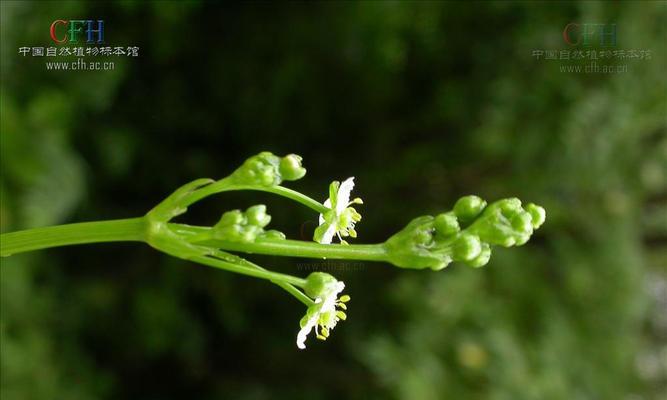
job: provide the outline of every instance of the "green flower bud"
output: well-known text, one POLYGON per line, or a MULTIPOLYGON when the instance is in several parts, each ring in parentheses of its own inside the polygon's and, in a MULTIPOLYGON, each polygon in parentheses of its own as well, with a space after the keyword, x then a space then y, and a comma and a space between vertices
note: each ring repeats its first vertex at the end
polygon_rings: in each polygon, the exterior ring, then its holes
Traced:
POLYGON ((484 211, 468 228, 470 232, 478 235, 482 241, 501 246, 508 247, 525 243, 529 238, 532 233, 532 227, 530 223, 526 224, 527 220, 525 215, 527 213, 522 209, 520 200, 513 198, 500 200, 488 206, 484 211))
POLYGON ((241 225, 215 225, 212 232, 214 238, 225 240, 233 242, 242 242, 247 241, 245 236, 244 231, 241 225))
POLYGON ((453 244, 453 256, 454 260, 459 261, 469 261, 474 259, 480 255, 482 248, 480 240, 477 236, 465 233, 461 233, 453 244))
POLYGON ((487 243, 508 247, 516 243, 514 232, 504 211, 508 210, 509 199, 504 199, 496 202, 487 207, 484 212, 476 221, 472 223, 468 229, 475 233, 487 243))
POLYGON ((291 154, 282 158, 274 155, 270 152, 262 152, 247 159, 229 178, 239 185, 277 186, 284 180, 295 180, 305 176, 306 170, 301 165, 301 157, 295 154, 291 154))
POLYGON ((460 231, 460 227, 456 217, 453 213, 449 212, 450 213, 443 213, 436 216, 434 222, 434 226, 438 234, 444 237, 450 236, 460 231))
POLYGON ((443 269, 447 267, 453 260, 449 255, 442 255, 438 257, 438 261, 429 266, 429 268, 435 271, 438 271, 443 269))
POLYGON ((266 205, 256 205, 247 209, 245 214, 248 220, 248 223, 259 227, 263 228, 268 225, 271 220, 271 216, 266 213, 266 205))
POLYGON ((269 152, 263 152, 248 159, 232 176, 238 177, 242 184, 254 184, 266 186, 271 186, 280 184, 281 180, 277 170, 277 166, 280 159, 269 152))
POLYGON ((430 247, 433 243, 433 229, 424 229, 422 230, 415 231, 413 238, 413 242, 417 245, 425 247, 430 247))
POLYGON ((504 199, 499 201, 499 206, 502 210, 504 215, 508 217, 518 212, 523 211, 521 207, 522 203, 518 198, 510 198, 504 199))
POLYGON ((259 235, 263 234, 263 230, 261 227, 253 225, 247 225, 242 228, 243 234, 243 241, 246 242, 251 242, 255 240, 259 235))
POLYGON ((451 261, 451 256, 447 254, 440 254, 435 252, 431 249, 435 244, 433 239, 434 223, 434 218, 431 216, 423 216, 413 220, 402 230, 387 240, 384 245, 390 260, 394 265, 404 268, 422 269, 427 268, 438 270, 447 266, 451 261))
POLYGON ((213 237, 222 240, 234 242, 253 242, 259 237, 278 239, 284 239, 285 237, 282 233, 275 231, 265 232, 263 228, 270 222, 271 218, 266 212, 266 207, 263 205, 256 205, 247 209, 245 213, 238 210, 234 210, 225 212, 218 223, 213 227, 212 232, 213 237))
POLYGON ((545 209, 539 206, 532 203, 528 203, 526 207, 526 211, 530 214, 531 218, 531 222, 534 229, 538 229, 544 222, 546 218, 546 213, 545 209))
POLYGON ((483 211, 487 204, 484 200, 477 196, 470 195, 460 198, 455 204, 453 210, 455 214, 463 223, 467 223, 473 220, 483 211))
POLYGON ((465 262, 468 265, 475 268, 481 267, 487 264, 490 259, 491 253, 491 249, 490 245, 486 243, 481 243, 481 251, 479 255, 473 259, 465 262))
POLYGON ((234 210, 225 212, 219 221, 215 226, 223 226, 238 225, 243 223, 245 219, 243 213, 239 210, 234 210))
POLYGON ((306 283, 304 287, 304 291, 309 297, 313 299, 325 297, 338 281, 331 275, 327 273, 321 272, 312 272, 306 279, 306 283))
POLYGON ((281 174, 283 179, 291 181, 301 179, 306 173, 306 169, 302 167, 301 163, 303 158, 298 155, 294 154, 289 154, 281 159, 279 167, 280 174, 281 174))
POLYGON ((527 212, 523 211, 519 211, 513 215, 510 221, 513 228, 519 232, 528 233, 532 233, 533 227, 531 221, 532 220, 531 215, 527 212))
POLYGON ((261 170, 257 172, 258 177, 258 181, 261 185, 266 186, 275 186, 280 184, 281 180, 280 175, 276 173, 275 169, 273 167, 267 168, 261 170))

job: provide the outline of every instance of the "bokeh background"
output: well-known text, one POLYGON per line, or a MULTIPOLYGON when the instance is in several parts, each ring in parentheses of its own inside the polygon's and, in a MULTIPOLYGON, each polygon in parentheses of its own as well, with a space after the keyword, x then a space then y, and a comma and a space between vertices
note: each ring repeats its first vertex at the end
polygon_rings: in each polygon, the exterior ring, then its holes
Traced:
MULTIPOLYGON (((329 181, 355 175, 358 195, 365 199, 357 242, 381 242, 416 216, 448 210, 461 195, 474 193, 490 200, 513 195, 545 206, 548 220, 526 247, 495 251, 490 264, 479 270, 455 264, 440 272, 399 270, 383 263, 341 263, 271 257, 249 257, 267 267, 305 276, 311 270, 326 270, 345 280, 352 300, 348 318, 325 344, 313 341, 306 351, 297 351, 294 341, 304 307, 271 284, 176 260, 139 244, 104 244, 55 249, 3 258, 1 270, 1 399, 514 399, 658 399, 667 392, 667 10, 666 2, 361 2, 216 4, 203 2, 1 2, 0 182, 2 232, 52 224, 139 216, 181 184, 198 177, 224 177, 249 156, 263 150, 302 154, 309 175, 290 186, 316 198, 325 198, 329 181), (118 58, 113 71, 47 71, 43 59, 18 54, 21 46, 50 46, 49 27, 53 19, 105 19, 107 44, 140 47, 140 58, 118 58), (616 23, 618 49, 651 50, 651 60, 629 60, 627 73, 583 74, 560 72, 561 61, 534 58, 533 50, 588 50, 564 44, 561 31, 567 23, 616 23)), ((267 195, 231 193, 209 199, 191 209, 186 221, 212 224, 224 210, 265 202, 274 218, 271 225, 295 238, 308 237, 318 216, 294 203, 267 195)))

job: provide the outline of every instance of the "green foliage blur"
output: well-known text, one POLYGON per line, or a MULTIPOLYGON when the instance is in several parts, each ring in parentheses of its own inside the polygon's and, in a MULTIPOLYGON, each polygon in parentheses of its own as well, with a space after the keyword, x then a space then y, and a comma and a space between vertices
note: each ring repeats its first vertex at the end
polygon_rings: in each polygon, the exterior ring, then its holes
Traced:
MULTIPOLYGON (((659 399, 667 388, 667 2, 358 2, 217 4, 199 1, 111 2, 1 2, 0 185, 1 232, 60 223, 140 216, 179 185, 196 178, 226 176, 248 156, 264 151, 302 154, 308 175, 290 186, 324 200, 330 181, 355 176, 364 219, 359 223, 357 244, 383 241, 415 216, 449 210, 458 197, 474 193, 490 201, 510 195, 545 206, 548 221, 525 247, 495 251, 490 264, 477 270, 456 263, 439 272, 400 270, 384 264, 249 257, 267 267, 304 276, 315 269, 330 272, 346 282, 351 299, 348 317, 325 344, 313 341, 305 351, 297 351, 294 340, 304 307, 270 284, 173 259, 136 243, 103 244, 54 249, 1 259, 1 400, 26 399, 508 399, 659 399), (19 46, 52 46, 48 28, 55 19, 104 19, 108 45, 140 46, 140 58, 118 58, 113 71, 47 71, 42 58, 19 55, 19 46), (617 24, 617 49, 651 50, 651 60, 628 60, 628 72, 613 74, 559 72, 563 61, 533 58, 533 50, 570 49, 561 36, 569 22, 617 24)), ((295 238, 309 239, 318 217, 296 204, 267 195, 230 193, 201 202, 187 214, 187 222, 213 224, 225 210, 264 202, 273 218, 271 226, 295 238)))

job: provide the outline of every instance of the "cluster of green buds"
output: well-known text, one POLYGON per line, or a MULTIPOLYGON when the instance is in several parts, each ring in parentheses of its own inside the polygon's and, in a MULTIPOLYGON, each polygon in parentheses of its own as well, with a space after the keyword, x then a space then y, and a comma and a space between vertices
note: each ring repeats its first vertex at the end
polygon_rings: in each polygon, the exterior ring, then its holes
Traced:
POLYGON ((249 158, 235 172, 230 175, 229 179, 235 183, 246 185, 275 186, 279 185, 284 181, 293 181, 302 178, 306 173, 306 169, 302 167, 302 157, 295 154, 290 154, 283 157, 279 157, 271 153, 265 151, 249 158))
POLYGON ((435 270, 443 269, 453 261, 461 262, 473 267, 480 267, 488 263, 491 255, 491 246, 496 245, 504 247, 518 246, 527 242, 534 230, 540 227, 545 219, 545 210, 541 207, 531 203, 523 208, 520 200, 515 198, 499 200, 488 206, 487 202, 476 196, 466 196, 457 201, 452 211, 433 216, 424 216, 414 219, 402 230, 387 240, 384 245, 390 262, 399 267, 418 269, 429 268, 435 270))
POLYGON ((263 229, 271 222, 271 216, 266 213, 266 206, 261 204, 250 207, 244 212, 238 209, 230 211, 224 213, 221 218, 212 228, 210 232, 210 238, 233 242, 253 242, 259 237, 263 237, 275 239, 285 239, 285 234, 276 230, 267 230, 263 229))

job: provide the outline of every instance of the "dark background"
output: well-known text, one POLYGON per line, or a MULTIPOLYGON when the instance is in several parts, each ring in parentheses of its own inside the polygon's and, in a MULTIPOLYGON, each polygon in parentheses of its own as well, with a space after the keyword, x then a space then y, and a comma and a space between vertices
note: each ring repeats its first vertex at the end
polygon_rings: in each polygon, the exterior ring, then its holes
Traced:
MULTIPOLYGON (((399 270, 382 263, 339 263, 272 257, 248 257, 269 268, 304 276, 312 269, 326 270, 345 281, 352 300, 347 319, 325 344, 310 340, 308 350, 297 351, 294 341, 304 307, 271 284, 176 260, 139 244, 104 244, 55 249, 3 258, 1 271, 1 399, 336 399, 656 399, 667 390, 667 91, 666 80, 667 7, 665 2, 360 2, 224 4, 173 1, 100 3, 55 2, 1 2, 1 227, 3 232, 58 223, 139 216, 182 183, 201 177, 221 178, 258 151, 302 154, 308 175, 290 186, 323 201, 330 180, 356 176, 356 194, 364 199, 357 243, 381 242, 416 216, 448 210, 459 196, 474 193, 490 200, 513 196, 545 206, 548 221, 525 247, 495 251, 490 264, 479 270, 455 264, 440 272, 399 270), (55 19, 104 19, 107 45, 140 46, 140 58, 117 58, 114 71, 47 71, 44 59, 19 55, 19 46, 52 46, 48 28, 55 19), (564 44, 561 31, 569 22, 617 24, 617 49, 651 50, 651 60, 626 60, 628 72, 612 74, 560 72, 560 66, 584 62, 534 59, 533 50, 605 50, 564 44)), ((318 215, 286 200, 258 193, 233 193, 207 199, 189 212, 186 221, 211 224, 226 210, 264 202, 273 216, 272 226, 295 238, 311 233, 318 215)))

